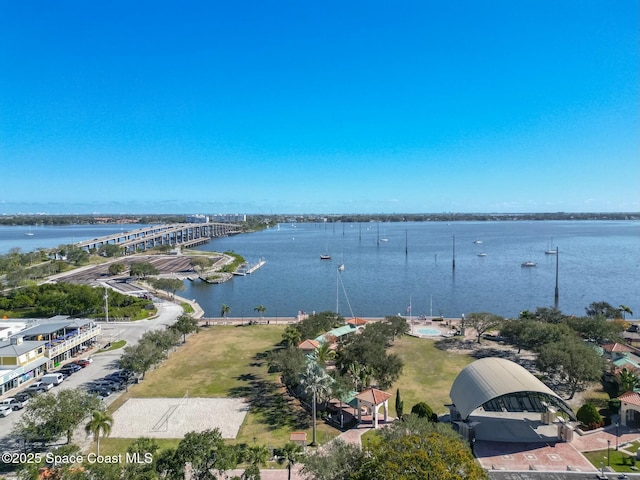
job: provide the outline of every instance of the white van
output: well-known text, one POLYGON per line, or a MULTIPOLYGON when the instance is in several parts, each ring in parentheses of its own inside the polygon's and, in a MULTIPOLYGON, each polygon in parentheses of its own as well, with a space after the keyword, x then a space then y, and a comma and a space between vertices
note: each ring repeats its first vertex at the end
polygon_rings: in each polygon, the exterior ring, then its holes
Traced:
POLYGON ((52 374, 47 374, 43 376, 40 380, 42 383, 49 384, 56 386, 60 384, 64 380, 65 376, 60 373, 50 373, 52 374))

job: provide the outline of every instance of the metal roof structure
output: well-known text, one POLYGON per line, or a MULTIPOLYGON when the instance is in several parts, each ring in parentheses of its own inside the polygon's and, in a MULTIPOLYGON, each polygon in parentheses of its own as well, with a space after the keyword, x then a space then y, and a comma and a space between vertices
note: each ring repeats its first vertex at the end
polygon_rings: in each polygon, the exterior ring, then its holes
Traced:
POLYGON ((561 405, 571 412, 570 408, 558 395, 523 367, 511 361, 500 358, 491 357, 478 360, 470 364, 462 370, 456 378, 450 390, 450 396, 457 410, 463 419, 467 419, 472 412, 491 400, 505 395, 523 392, 534 392, 546 395, 554 399, 557 404, 561 405))

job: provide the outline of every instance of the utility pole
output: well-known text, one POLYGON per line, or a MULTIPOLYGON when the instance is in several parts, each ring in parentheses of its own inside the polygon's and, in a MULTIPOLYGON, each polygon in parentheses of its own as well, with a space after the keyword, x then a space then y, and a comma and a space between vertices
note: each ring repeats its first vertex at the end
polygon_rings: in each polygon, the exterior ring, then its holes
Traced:
POLYGON ((105 321, 107 322, 109 321, 108 302, 108 289, 105 285, 105 292, 104 296, 105 304, 105 321))
POLYGON ((556 309, 558 307, 559 295, 558 279, 559 265, 559 259, 558 261, 559 254, 558 247, 556 247, 556 262, 555 283, 554 301, 556 309))
POLYGON ((453 236, 453 254, 452 265, 452 269, 456 270, 455 269, 455 233, 453 236))

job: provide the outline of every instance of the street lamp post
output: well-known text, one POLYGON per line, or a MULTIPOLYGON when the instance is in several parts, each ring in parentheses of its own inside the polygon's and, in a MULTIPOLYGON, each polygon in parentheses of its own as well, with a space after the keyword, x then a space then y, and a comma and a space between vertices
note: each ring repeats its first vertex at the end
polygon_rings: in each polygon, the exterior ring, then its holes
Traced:
POLYGON ((619 426, 620 426, 619 422, 616 422, 615 427, 616 425, 616 450, 618 450, 619 434, 619 426))
POLYGON ((610 447, 611 441, 609 440, 607 440, 607 446, 608 444, 607 450, 608 454, 607 455, 607 466, 610 466, 610 447))

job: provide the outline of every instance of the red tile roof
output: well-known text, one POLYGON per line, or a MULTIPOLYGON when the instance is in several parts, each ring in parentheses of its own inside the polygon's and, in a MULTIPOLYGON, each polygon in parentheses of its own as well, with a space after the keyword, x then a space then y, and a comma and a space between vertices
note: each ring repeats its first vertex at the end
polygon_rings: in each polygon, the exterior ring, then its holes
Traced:
POLYGON ((632 405, 639 406, 640 406, 640 394, 635 392, 626 392, 618 397, 621 402, 624 402, 632 405))
POLYGON ((379 405, 392 396, 390 394, 372 387, 366 390, 365 390, 358 394, 355 398, 369 403, 375 405, 379 405))
POLYGON ((347 321, 347 325, 348 324, 358 327, 356 326, 361 326, 366 324, 369 322, 361 318, 355 317, 347 321))
POLYGON ((619 343, 610 343, 602 346, 603 349, 608 352, 630 352, 635 350, 623 344, 619 343))
POLYGON ((298 346, 298 348, 304 350, 317 349, 320 343, 314 340, 308 339, 301 342, 298 346))

